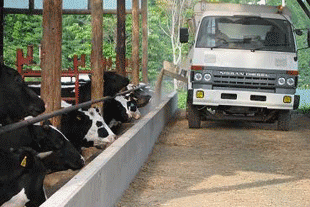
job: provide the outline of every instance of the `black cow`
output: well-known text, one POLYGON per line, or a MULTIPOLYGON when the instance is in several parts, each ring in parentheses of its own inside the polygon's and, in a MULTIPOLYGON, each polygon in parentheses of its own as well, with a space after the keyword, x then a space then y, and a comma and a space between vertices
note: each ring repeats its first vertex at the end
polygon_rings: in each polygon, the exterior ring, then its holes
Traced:
POLYGON ((115 134, 111 130, 104 121, 102 116, 97 108, 91 108, 87 110, 76 110, 62 115, 61 122, 61 130, 64 134, 79 151, 83 147, 90 147, 94 146, 98 148, 104 148, 111 144, 116 138, 115 134))
POLYGON ((41 126, 33 125, 9 132, 0 135, 0 148, 4 149, 8 149, 12 148, 17 149, 23 147, 28 147, 40 153, 39 156, 47 169, 52 172, 70 169, 79 169, 83 167, 85 163, 84 159, 81 155, 64 135, 57 129, 51 125, 47 124, 41 126))
MULTIPOLYGON (((104 72, 104 96, 113 96, 117 94, 118 92, 129 84, 129 79, 114 72, 112 72, 106 71, 108 72, 104 72)), ((91 81, 87 81, 86 84, 82 85, 79 89, 79 103, 85 102, 91 100, 91 81)))
POLYGON ((27 206, 31 206, 35 207, 41 205, 46 199, 43 187, 43 181, 46 175, 46 171, 42 163, 36 156, 34 151, 30 149, 22 148, 15 151, 6 150, 0 149, 0 206, 4 207, 27 206))
POLYGON ((4 65, 1 65, 0 74, 0 125, 4 125, 12 123, 18 121, 23 118, 29 115, 33 116, 37 116, 45 111, 45 105, 42 99, 39 98, 37 94, 30 89, 24 82, 20 74, 15 70, 4 65))

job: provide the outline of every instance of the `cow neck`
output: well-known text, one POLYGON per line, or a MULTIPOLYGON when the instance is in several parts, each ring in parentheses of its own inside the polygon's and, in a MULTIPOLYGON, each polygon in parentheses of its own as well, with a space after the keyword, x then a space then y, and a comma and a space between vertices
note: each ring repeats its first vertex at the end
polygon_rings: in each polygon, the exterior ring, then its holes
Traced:
POLYGON ((41 147, 39 143, 40 141, 38 138, 37 133, 36 133, 34 125, 28 125, 28 129, 31 137, 33 141, 34 140, 36 141, 34 142, 37 148, 38 149, 42 148, 41 147))

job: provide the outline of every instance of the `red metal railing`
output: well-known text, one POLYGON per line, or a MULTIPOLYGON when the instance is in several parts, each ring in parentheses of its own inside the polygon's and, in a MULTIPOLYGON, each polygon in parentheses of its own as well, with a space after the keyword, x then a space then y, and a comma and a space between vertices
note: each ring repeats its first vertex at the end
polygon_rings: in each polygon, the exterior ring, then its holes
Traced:
MULTIPOLYGON (((79 75, 82 74, 91 74, 91 71, 87 70, 80 70, 79 71, 78 66, 85 67, 85 63, 86 55, 82 53, 80 60, 79 60, 77 55, 74 55, 73 62, 73 71, 70 67, 68 70, 64 70, 63 69, 61 77, 75 77, 75 96, 73 97, 64 97, 61 99, 66 100, 75 100, 75 103, 78 104, 79 96, 79 75)), ((16 54, 16 66, 18 71, 22 76, 23 78, 28 77, 41 77, 41 70, 23 69, 24 64, 25 65, 34 65, 35 63, 33 60, 33 47, 32 45, 28 45, 27 50, 27 55, 25 58, 22 49, 17 49, 16 54)))
MULTIPOLYGON (((68 70, 63 70, 61 76, 64 77, 75 77, 75 96, 73 97, 62 97, 63 100, 75 100, 75 104, 78 104, 79 96, 79 75, 82 74, 89 74, 93 73, 89 70, 78 70, 79 66, 81 67, 85 67, 86 54, 82 54, 80 59, 79 60, 77 55, 74 55, 73 60, 73 71, 70 67, 68 70)), ((24 54, 22 49, 17 49, 16 52, 16 66, 18 71, 22 76, 23 78, 28 77, 41 77, 41 70, 23 69, 24 64, 25 65, 29 65, 28 66, 37 64, 33 61, 33 45, 28 45, 27 48, 27 54, 24 58, 24 54)), ((112 59, 111 57, 107 59, 107 58, 103 57, 103 59, 102 63, 104 67, 104 71, 108 71, 107 70, 111 71, 112 69, 112 59)), ((131 68, 131 60, 127 59, 126 58, 125 67, 127 68, 126 72, 127 76, 131 74, 131 70, 128 70, 128 68, 131 68)))

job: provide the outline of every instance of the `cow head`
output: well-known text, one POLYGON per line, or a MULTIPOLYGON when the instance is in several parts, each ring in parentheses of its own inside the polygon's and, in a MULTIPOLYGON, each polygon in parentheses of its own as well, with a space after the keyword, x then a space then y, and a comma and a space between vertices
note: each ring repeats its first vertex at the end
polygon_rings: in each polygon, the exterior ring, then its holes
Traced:
MULTIPOLYGON (((144 83, 140 83, 139 86, 145 86, 131 92, 132 96, 135 100, 138 108, 144 107, 145 106, 149 103, 153 93, 150 89, 151 88, 144 83)), ((128 91, 129 90, 136 88, 137 87, 132 84, 129 84, 127 87, 128 91)))
MULTIPOLYGON (((120 101, 116 100, 118 98, 114 98, 112 99, 107 99, 104 101, 103 112, 104 119, 106 123, 110 125, 110 123, 113 119, 114 120, 117 122, 125 123, 130 122, 132 117, 127 113, 127 109, 120 101)), ((125 102, 124 104, 126 104, 125 102)))
POLYGON ((79 152, 73 145, 66 137, 63 133, 53 126, 45 123, 43 127, 39 126, 33 126, 35 131, 35 135, 37 138, 37 143, 40 147, 40 152, 45 152, 39 154, 40 157, 46 168, 53 172, 58 171, 70 169, 77 170, 75 169, 80 169, 84 166, 85 162, 84 158, 83 158, 79 152))
POLYGON ((107 125, 104 121, 102 116, 97 108, 90 108, 87 110, 81 111, 79 110, 73 111, 63 115, 62 118, 61 130, 76 147, 77 149, 81 149, 81 147, 89 147, 94 146, 98 148, 104 148, 109 145, 115 140, 116 136, 107 125))
POLYGON ((131 93, 124 95, 120 96, 116 96, 115 99, 116 100, 124 107, 129 118, 139 119, 141 116, 140 112, 139 111, 137 106, 137 102, 135 98, 134 98, 132 93, 131 93))
POLYGON ((0 187, 0 206, 15 206, 17 200, 20 206, 38 206, 42 204, 46 199, 43 187, 43 183, 46 173, 46 171, 42 163, 36 156, 36 152, 28 148, 20 148, 20 149, 8 151, 0 149, 0 187))
POLYGON ((86 114, 92 122, 92 125, 85 136, 86 141, 89 142, 93 142, 95 147, 100 148, 104 148, 111 144, 116 138, 116 136, 111 130, 105 122, 98 108, 91 108, 86 111, 82 111, 86 114))
POLYGON ((141 114, 138 108, 137 100, 138 99, 134 97, 134 93, 130 93, 124 96, 124 97, 127 101, 126 105, 127 109, 132 117, 135 119, 139 119, 141 116, 141 114))
MULTIPOLYGON (((81 147, 85 146, 85 143, 83 143, 84 138, 88 131, 92 125, 92 122, 89 117, 85 115, 86 114, 82 112, 77 110, 73 110, 75 111, 72 111, 62 115, 61 120, 61 129, 62 133, 66 136, 75 147, 77 150, 81 151, 81 147)), ((89 145, 88 147, 92 146, 93 145, 89 145)))
POLYGON ((39 98, 37 94, 28 87, 24 82, 21 76, 17 71, 13 69, 3 65, 0 71, 0 124, 4 125, 12 123, 18 121, 23 118, 29 115, 33 116, 37 116, 45 111, 45 105, 42 99, 39 98))

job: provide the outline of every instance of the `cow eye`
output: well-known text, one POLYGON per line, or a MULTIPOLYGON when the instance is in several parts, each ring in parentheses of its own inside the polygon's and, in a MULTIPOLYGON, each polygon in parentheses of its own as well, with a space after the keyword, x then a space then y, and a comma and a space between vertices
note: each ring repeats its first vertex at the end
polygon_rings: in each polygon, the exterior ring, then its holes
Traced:
POLYGON ((94 116, 94 112, 92 110, 90 113, 91 116, 94 116))
POLYGON ((83 120, 82 119, 82 117, 80 116, 76 116, 76 119, 79 121, 83 120))

